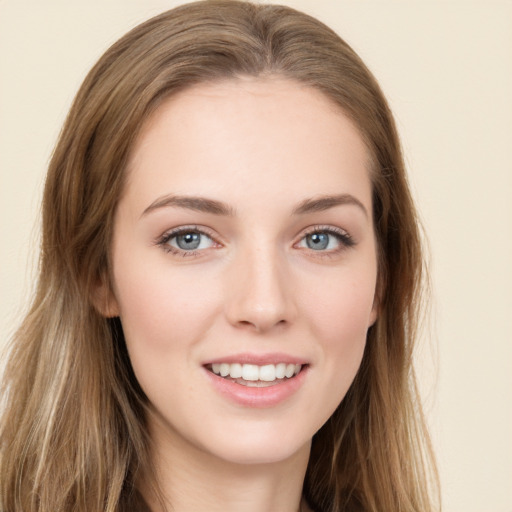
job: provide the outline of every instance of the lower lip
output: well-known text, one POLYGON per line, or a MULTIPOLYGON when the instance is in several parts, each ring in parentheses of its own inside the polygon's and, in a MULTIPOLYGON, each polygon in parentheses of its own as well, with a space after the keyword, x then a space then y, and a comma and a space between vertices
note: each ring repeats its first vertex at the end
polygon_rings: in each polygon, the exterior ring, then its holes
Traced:
POLYGON ((233 402, 246 407, 261 408, 276 406, 285 401, 298 391, 305 379, 309 367, 303 367, 297 375, 291 378, 283 380, 274 385, 263 387, 248 387, 219 376, 208 370, 204 369, 207 376, 214 387, 219 393, 233 402))

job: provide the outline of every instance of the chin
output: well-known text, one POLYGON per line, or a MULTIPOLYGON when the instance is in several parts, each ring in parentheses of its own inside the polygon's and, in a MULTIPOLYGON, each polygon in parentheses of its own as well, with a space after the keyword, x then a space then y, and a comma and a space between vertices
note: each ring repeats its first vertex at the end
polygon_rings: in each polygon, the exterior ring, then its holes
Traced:
POLYGON ((219 435, 210 437, 202 448, 214 456, 227 462, 244 465, 251 464, 274 464, 286 461, 298 457, 309 456, 312 434, 310 435, 309 429, 300 432, 292 428, 282 429, 275 426, 255 423, 251 425, 239 426, 235 429, 222 429, 219 435))
POLYGON ((241 465, 266 465, 282 463, 304 455, 308 457, 310 449, 310 439, 302 445, 288 446, 277 446, 275 442, 262 445, 250 441, 244 446, 239 445, 231 446, 229 450, 217 451, 213 454, 227 463, 241 465))

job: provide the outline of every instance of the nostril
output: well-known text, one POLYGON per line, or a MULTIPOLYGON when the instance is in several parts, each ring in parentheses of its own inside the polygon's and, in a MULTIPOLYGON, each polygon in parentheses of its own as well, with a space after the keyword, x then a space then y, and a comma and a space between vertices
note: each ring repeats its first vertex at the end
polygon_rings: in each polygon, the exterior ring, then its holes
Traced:
POLYGON ((283 327, 288 324, 287 320, 282 319, 275 322, 271 320, 266 320, 262 319, 253 321, 247 320, 241 320, 236 323, 241 328, 250 329, 258 332, 262 332, 278 327, 283 327))

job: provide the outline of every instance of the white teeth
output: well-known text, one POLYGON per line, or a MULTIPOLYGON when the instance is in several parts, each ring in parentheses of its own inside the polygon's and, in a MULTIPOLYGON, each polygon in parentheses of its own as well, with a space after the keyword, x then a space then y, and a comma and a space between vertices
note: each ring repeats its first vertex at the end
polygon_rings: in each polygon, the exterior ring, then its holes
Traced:
POLYGON ((288 364, 286 367, 285 375, 287 378, 291 378, 294 375, 295 371, 295 365, 293 364, 288 364))
POLYGON ((220 374, 222 377, 226 377, 230 372, 230 365, 225 363, 221 363, 220 366, 220 374))
POLYGON ((230 365, 230 372, 229 374, 231 378, 241 378, 243 374, 242 364, 235 363, 230 365))
POLYGON ((267 382, 272 382, 278 379, 290 378, 296 375, 300 372, 302 365, 298 364, 293 364, 279 363, 275 365, 271 364, 261 366, 250 364, 245 364, 235 363, 231 364, 225 363, 214 363, 211 368, 214 373, 223 377, 229 377, 233 379, 242 379, 246 381, 254 382, 258 381, 267 382))
POLYGON ((259 380, 259 367, 256 365, 244 364, 242 367, 242 377, 244 380, 251 381, 255 381, 259 380))
POLYGON ((271 365, 267 365, 260 367, 259 372, 259 380, 264 381, 270 382, 275 380, 276 378, 276 369, 274 365, 270 364, 271 365))
POLYGON ((281 379, 282 379, 285 377, 286 369, 286 364, 284 363, 280 363, 276 365, 276 378, 281 379))

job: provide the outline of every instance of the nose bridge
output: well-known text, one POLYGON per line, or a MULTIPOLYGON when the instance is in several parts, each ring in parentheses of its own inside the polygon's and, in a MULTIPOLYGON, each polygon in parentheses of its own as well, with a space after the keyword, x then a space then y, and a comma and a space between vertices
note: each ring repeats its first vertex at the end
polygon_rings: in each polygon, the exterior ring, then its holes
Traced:
POLYGON ((260 332, 268 330, 277 325, 289 323, 293 320, 295 310, 293 301, 292 286, 285 255, 280 253, 276 246, 268 243, 252 243, 237 254, 230 271, 231 275, 229 281, 229 298, 226 305, 228 318, 231 323, 238 326, 249 326, 260 332))

